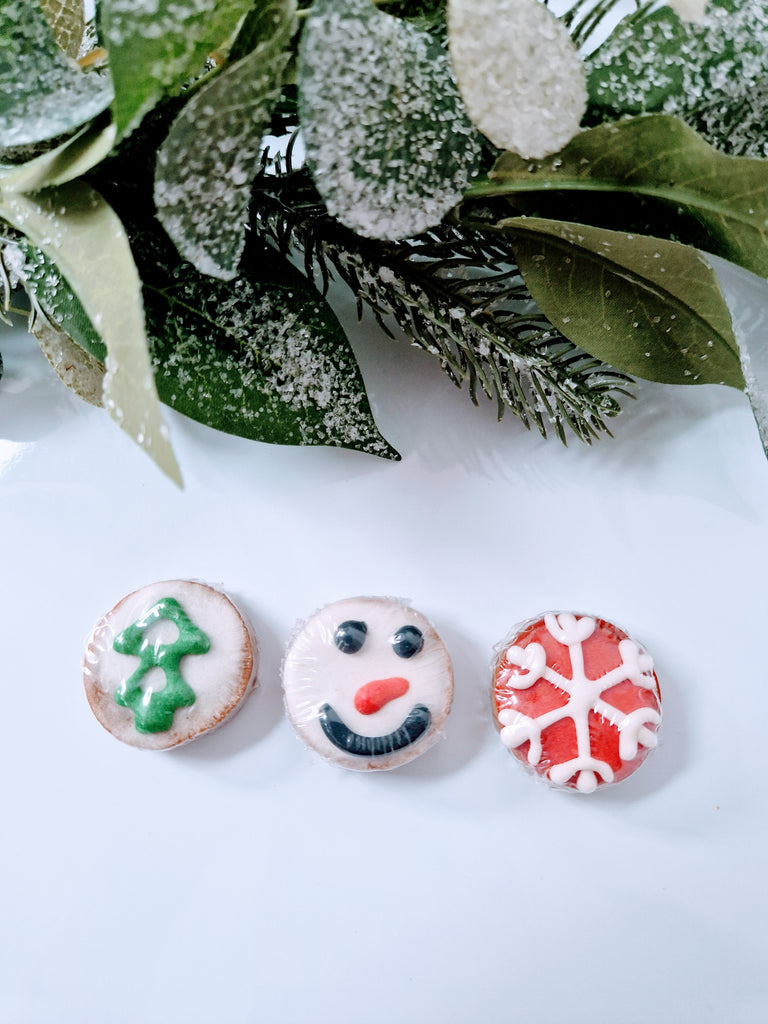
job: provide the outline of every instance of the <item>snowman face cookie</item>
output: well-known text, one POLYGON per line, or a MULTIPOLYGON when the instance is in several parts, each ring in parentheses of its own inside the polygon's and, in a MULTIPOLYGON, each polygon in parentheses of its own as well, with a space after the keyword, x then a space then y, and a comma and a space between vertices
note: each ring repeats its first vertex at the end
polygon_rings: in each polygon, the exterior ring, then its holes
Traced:
POLYGON ((418 612, 393 599, 359 597, 326 606, 303 625, 291 643, 282 669, 286 709, 301 738, 315 751, 337 765, 356 770, 390 769, 404 764, 425 751, 436 740, 450 710, 453 693, 452 665, 447 650, 430 623, 418 612))

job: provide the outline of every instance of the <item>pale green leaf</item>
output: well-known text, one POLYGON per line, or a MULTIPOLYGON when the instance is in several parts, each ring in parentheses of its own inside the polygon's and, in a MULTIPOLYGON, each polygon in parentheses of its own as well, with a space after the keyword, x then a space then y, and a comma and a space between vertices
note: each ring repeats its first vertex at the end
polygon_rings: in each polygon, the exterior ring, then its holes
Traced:
POLYGON ((665 383, 688 384, 721 383, 744 389, 739 349, 729 311, 713 268, 698 251, 678 243, 586 226, 532 218, 513 218, 499 222, 495 227, 511 239, 515 256, 533 297, 548 318, 568 338, 594 356, 630 374, 665 383))
POLYGON ((539 193, 541 212, 546 212, 547 193, 573 193, 574 219, 579 219, 578 193, 628 194, 691 214, 706 231, 707 250, 761 275, 768 276, 768 160, 728 156, 713 149, 682 121, 668 115, 646 115, 611 124, 604 124, 580 134, 561 153, 542 161, 525 161, 511 153, 501 155, 486 182, 478 183, 469 193, 470 197, 539 193))
POLYGON ((202 73, 206 55, 228 40, 253 0, 148 0, 138 3, 133 0, 102 0, 99 6, 101 34, 108 51, 115 92, 113 110, 119 136, 133 129, 164 94, 178 91, 185 81, 202 73))
POLYGON ((123 227, 113 211, 93 189, 81 182, 70 183, 32 196, 4 193, 0 199, 0 215, 54 261, 77 294, 88 317, 100 333, 107 351, 103 398, 106 409, 127 434, 139 443, 172 479, 180 484, 180 475, 161 417, 147 347, 141 295, 141 285, 123 227))
POLYGON ((95 117, 109 106, 112 94, 110 81, 98 72, 84 73, 57 46, 48 23, 37 3, 20 0, 5 0, 0 6, 0 154, 68 134, 95 117))
POLYGON ((158 154, 155 184, 155 200, 160 220, 179 251, 202 272, 227 281, 235 277, 244 246, 247 217, 252 183, 259 167, 262 138, 268 126, 272 104, 279 97, 282 73, 289 57, 288 48, 294 25, 295 0, 281 0, 270 5, 272 34, 252 52, 198 91, 180 112, 158 154))
POLYGON ((463 107, 442 41, 408 23, 379 11, 367 0, 315 0, 303 32, 298 71, 300 115, 308 162, 316 185, 333 217, 364 236, 391 240, 414 235, 439 222, 458 201, 479 166, 481 142, 463 107))
POLYGON ((98 123, 80 130, 77 134, 59 145, 35 158, 17 166, 0 168, 0 186, 3 192, 34 192, 53 185, 59 185, 82 176, 94 167, 110 153, 115 141, 115 126, 110 123, 104 126, 98 123))

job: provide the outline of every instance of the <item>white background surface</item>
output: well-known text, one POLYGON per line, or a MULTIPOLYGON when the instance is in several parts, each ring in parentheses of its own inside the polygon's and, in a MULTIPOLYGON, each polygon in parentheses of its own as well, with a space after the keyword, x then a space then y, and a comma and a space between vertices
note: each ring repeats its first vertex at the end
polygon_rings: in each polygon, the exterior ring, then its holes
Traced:
POLYGON ((399 465, 340 450, 275 448, 226 437, 167 412, 186 487, 179 492, 111 422, 67 393, 23 330, 0 332, 6 371, 0 389, 0 475, 3 832, 0 848, 0 1020, 13 1024, 69 1024, 401 1022, 765 1022, 768 1009, 766 914, 768 467, 746 399, 724 388, 675 389, 643 384, 609 439, 590 448, 529 435, 513 417, 497 425, 491 406, 475 409, 427 356, 363 326, 355 335, 379 426, 405 456, 399 465), (551 608, 597 612, 623 624, 654 654, 665 703, 660 748, 628 782, 585 798, 552 791, 528 776, 500 744, 487 711, 490 650, 517 621, 551 608), (361 593, 406 596, 435 623, 454 659, 457 695, 444 740, 422 758, 392 773, 366 775, 334 769, 303 748, 283 714, 278 673, 284 645, 295 622, 331 600, 361 593), (190 576, 222 585, 246 608, 262 641, 261 689, 224 729, 175 752, 147 754, 117 743, 91 716, 80 681, 83 641, 95 620, 127 592, 149 581, 190 576))

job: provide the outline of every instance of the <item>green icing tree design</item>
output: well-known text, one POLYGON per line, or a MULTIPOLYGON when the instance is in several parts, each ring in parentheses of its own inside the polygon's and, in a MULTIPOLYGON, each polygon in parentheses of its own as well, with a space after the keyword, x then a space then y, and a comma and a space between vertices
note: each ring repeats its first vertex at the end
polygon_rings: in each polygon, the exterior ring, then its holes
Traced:
POLYGON ((196 698, 193 690, 183 678, 180 669, 181 658, 188 654, 204 654, 210 650, 209 637, 191 621, 175 598, 166 597, 158 601, 139 619, 116 636, 113 642, 115 652, 139 657, 140 663, 136 670, 115 692, 114 699, 116 703, 133 711, 135 728, 139 733, 153 733, 166 731, 172 727, 175 710, 194 704, 196 698), (146 629, 163 618, 173 622, 178 630, 178 636, 172 643, 158 644, 145 637, 146 629), (165 675, 166 685, 160 690, 142 689, 142 681, 151 668, 160 668, 165 675))

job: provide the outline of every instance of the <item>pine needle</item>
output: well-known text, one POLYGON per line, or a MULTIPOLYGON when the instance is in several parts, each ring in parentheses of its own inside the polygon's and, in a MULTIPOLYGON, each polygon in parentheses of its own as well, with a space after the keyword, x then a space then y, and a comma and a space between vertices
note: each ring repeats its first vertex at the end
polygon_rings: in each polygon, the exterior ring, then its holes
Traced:
POLYGON ((586 443, 609 431, 606 421, 620 412, 619 396, 627 396, 631 379, 578 349, 552 326, 532 300, 510 251, 495 237, 457 223, 445 223, 417 237, 399 242, 382 242, 359 237, 330 218, 304 170, 278 176, 264 174, 257 180, 251 210, 252 228, 284 254, 302 253, 307 277, 317 274, 324 291, 334 273, 355 293, 359 312, 366 305, 389 336, 393 321, 416 344, 438 357, 443 369, 457 386, 467 385, 472 401, 477 404, 481 393, 496 403, 498 416, 510 408, 529 429, 534 425, 545 438, 551 430, 566 444, 569 431, 586 443))

